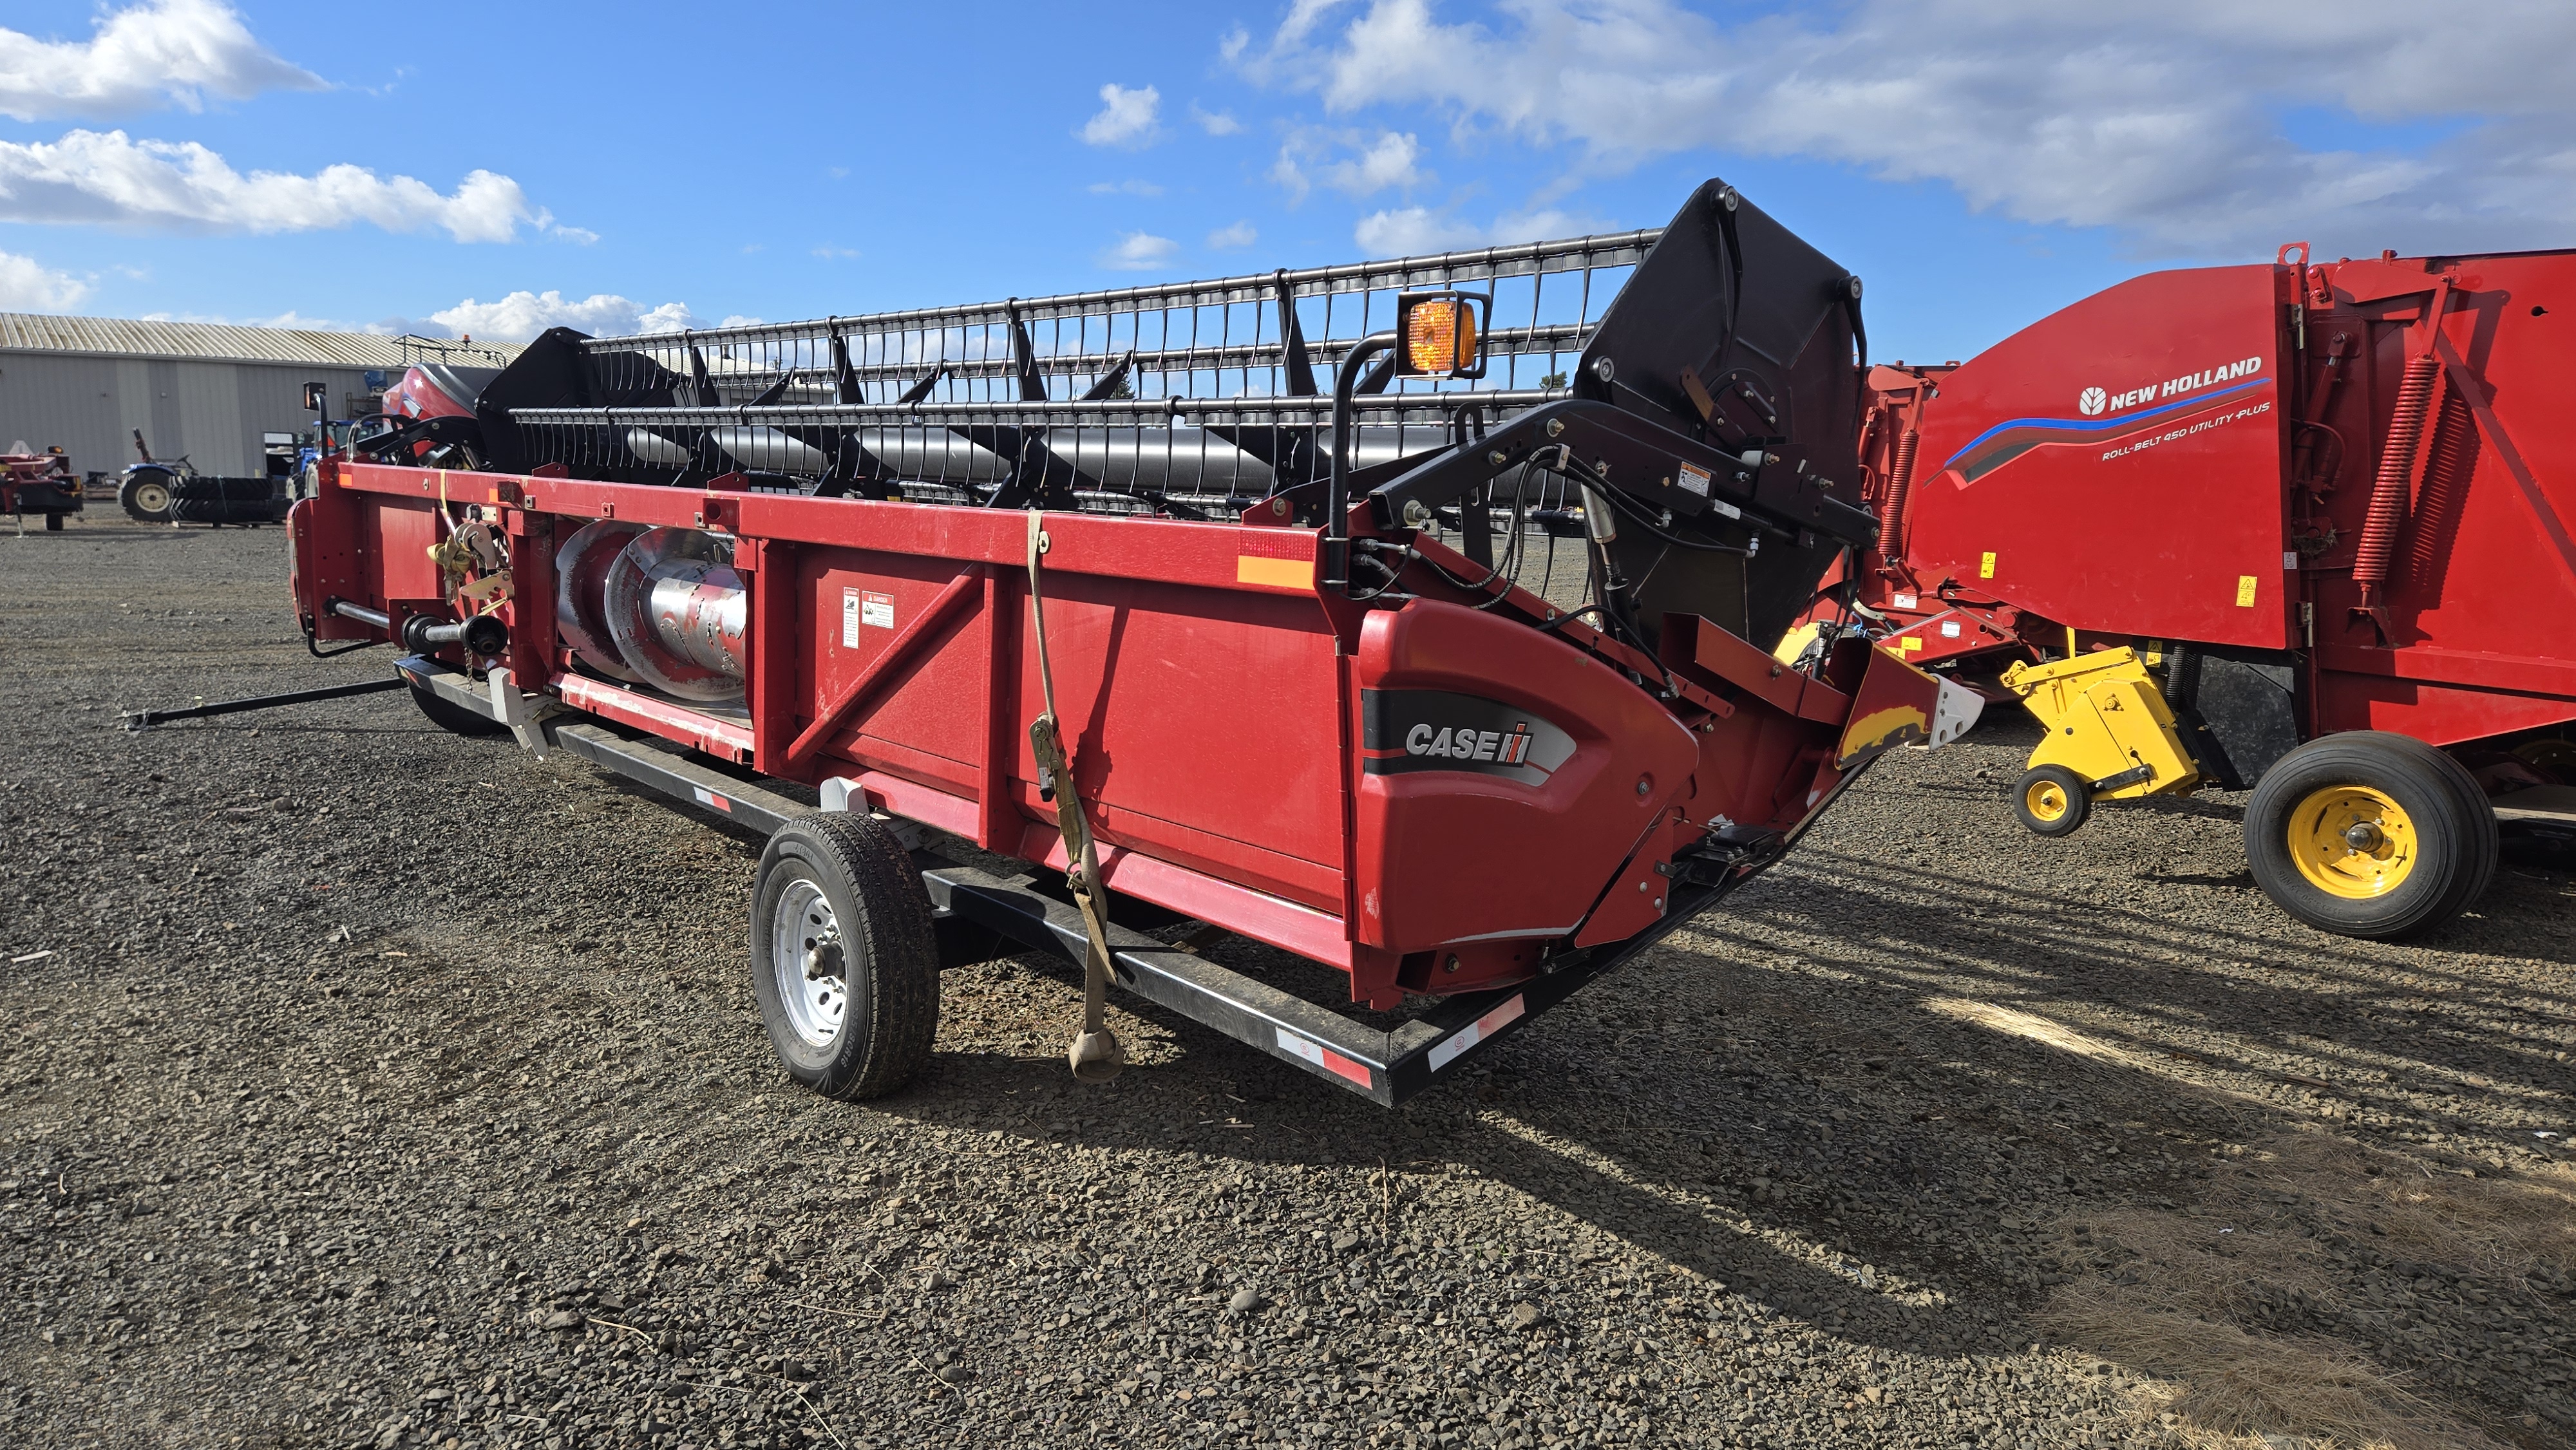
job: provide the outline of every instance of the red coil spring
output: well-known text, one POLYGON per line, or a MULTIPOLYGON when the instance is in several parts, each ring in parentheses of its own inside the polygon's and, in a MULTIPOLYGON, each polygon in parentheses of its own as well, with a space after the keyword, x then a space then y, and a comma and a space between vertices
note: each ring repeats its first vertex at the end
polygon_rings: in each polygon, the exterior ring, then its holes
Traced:
POLYGON ((2380 586, 2385 582, 2395 533, 2406 505, 2408 486, 2439 365, 2432 356, 2419 356, 2408 361, 2381 451, 2367 515, 2357 546, 2353 576, 2362 589, 2364 604, 2376 603, 2380 586))
POLYGON ((1891 469, 1889 487, 1881 503, 1877 549, 1882 560, 1893 562, 1901 556, 1903 530, 1909 514, 1910 482, 1918 440, 1917 432, 1909 427, 1900 437, 1891 469))
POLYGON ((2454 392, 2445 396, 2433 433, 2423 486, 2410 521, 2407 555, 2407 578, 2426 584, 2440 578, 2450 531, 2477 457, 2478 438, 2466 403, 2454 392))

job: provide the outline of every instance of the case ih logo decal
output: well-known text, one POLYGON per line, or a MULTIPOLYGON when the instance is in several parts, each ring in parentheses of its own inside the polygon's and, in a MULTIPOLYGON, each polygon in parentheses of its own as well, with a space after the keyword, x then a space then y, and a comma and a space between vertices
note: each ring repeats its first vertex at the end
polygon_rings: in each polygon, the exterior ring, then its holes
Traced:
POLYGON ((1525 762, 1533 737, 1526 721, 1516 723, 1512 731, 1501 733, 1464 728, 1439 730, 1436 734, 1429 723, 1416 723, 1408 733, 1405 744, 1407 755, 1490 761, 1516 766, 1525 762))
POLYGON ((1362 691, 1364 771, 1373 774, 1398 774, 1429 770, 1466 771, 1499 776, 1533 785, 1542 784, 1574 754, 1574 741, 1564 731, 1528 709, 1480 697, 1439 691, 1390 689, 1362 691))

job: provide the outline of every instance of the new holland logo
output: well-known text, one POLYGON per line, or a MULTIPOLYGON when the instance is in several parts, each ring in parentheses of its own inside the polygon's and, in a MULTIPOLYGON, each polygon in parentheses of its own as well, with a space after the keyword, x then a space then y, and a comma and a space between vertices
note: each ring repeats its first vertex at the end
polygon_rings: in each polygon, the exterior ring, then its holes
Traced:
POLYGON ((1481 731, 1471 728, 1437 728, 1428 723, 1416 723, 1404 739, 1407 754, 1520 765, 1527 762, 1533 735, 1527 722, 1517 722, 1510 731, 1481 731))
POLYGON ((2149 402, 2185 396, 2217 384, 2259 375, 2263 370, 2264 359, 2256 357, 2231 362, 2177 378, 2146 382, 2115 395, 2100 386, 2083 388, 2078 397, 2078 410, 2084 417, 2097 417, 2108 411, 2120 411, 2149 402))

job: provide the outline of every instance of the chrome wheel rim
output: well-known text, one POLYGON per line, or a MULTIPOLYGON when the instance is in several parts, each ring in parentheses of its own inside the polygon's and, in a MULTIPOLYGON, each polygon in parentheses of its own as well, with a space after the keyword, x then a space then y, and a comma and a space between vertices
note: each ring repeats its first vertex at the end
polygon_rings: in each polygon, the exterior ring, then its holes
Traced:
POLYGON ((847 966, 837 918, 820 887, 808 879, 792 881, 780 895, 773 920, 770 956, 777 995, 792 1032, 809 1048, 829 1048, 840 1032, 848 1004, 847 966))

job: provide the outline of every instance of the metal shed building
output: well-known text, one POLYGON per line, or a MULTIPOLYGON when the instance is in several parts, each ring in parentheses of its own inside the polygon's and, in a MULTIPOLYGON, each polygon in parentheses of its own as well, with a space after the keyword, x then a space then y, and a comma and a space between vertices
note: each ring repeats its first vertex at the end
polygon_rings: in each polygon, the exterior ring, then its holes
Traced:
POLYGON ((139 428, 157 458, 187 456, 201 472, 246 476, 262 472, 261 434, 308 428, 312 415, 302 406, 306 382, 326 384, 335 416, 348 417, 413 361, 453 355, 456 361, 491 366, 518 352, 516 346, 462 348, 440 340, 211 324, 0 313, 0 448, 18 440, 38 449, 59 443, 80 472, 113 472, 137 460, 131 434, 139 428))

